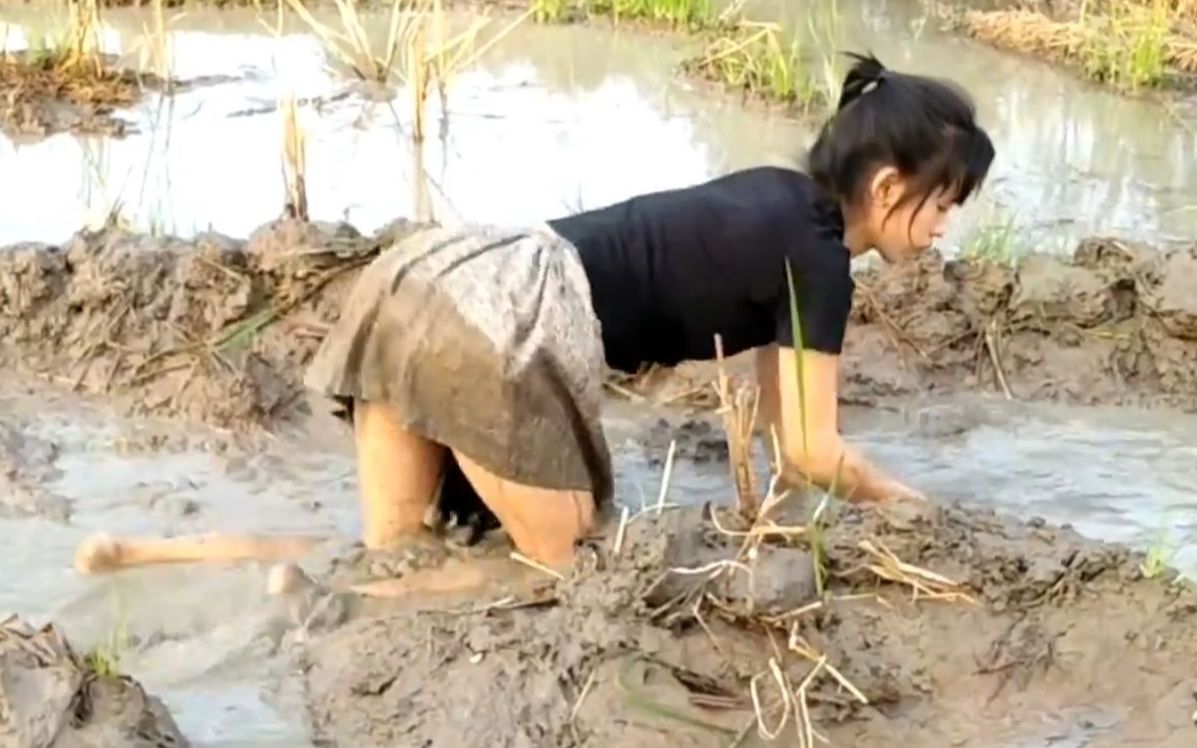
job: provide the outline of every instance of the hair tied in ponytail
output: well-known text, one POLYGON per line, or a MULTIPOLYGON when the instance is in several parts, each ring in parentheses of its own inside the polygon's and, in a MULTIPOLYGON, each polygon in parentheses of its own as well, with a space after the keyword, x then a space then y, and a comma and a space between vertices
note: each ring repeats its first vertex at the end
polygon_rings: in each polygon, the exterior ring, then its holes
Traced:
POLYGON ((889 78, 888 71, 882 63, 872 54, 864 55, 856 53, 847 53, 848 57, 855 61, 844 78, 837 110, 842 110, 848 105, 862 96, 873 91, 889 78))

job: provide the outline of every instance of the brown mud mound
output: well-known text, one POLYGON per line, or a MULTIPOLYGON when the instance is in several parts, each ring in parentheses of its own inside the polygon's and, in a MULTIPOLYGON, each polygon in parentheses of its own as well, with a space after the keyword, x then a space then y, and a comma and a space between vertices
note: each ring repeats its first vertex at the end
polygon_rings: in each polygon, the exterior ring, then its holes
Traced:
POLYGON ((580 571, 535 605, 483 604, 438 611, 372 613, 310 640, 303 654, 311 716, 319 740, 341 746, 760 746, 775 731, 778 744, 799 745, 819 734, 832 745, 859 746, 1188 746, 1196 739, 1193 658, 1197 653, 1197 598, 1187 587, 1143 578, 1137 558, 1125 549, 1084 540, 1072 532, 952 508, 902 518, 845 506, 825 533, 827 581, 824 595, 816 595, 812 559, 800 536, 766 541, 755 556, 742 554, 732 511, 719 509, 717 526, 698 508, 641 514, 629 524, 617 555, 613 550, 615 532, 579 552, 580 571))
POLYGON ((932 252, 913 262, 857 275, 857 297, 845 351, 846 397, 867 400, 880 395, 986 389, 1007 393, 1011 398, 1060 400, 1081 404, 1157 404, 1194 409, 1197 401, 1197 250, 1161 253, 1149 248, 1115 240, 1095 239, 1083 241, 1071 259, 1031 256, 1015 268, 984 261, 946 261, 932 252))
POLYGON ((282 223, 265 227, 246 243, 218 235, 202 235, 190 242, 133 235, 114 230, 78 235, 64 247, 17 245, 0 250, 0 332, 7 344, 1 354, 5 363, 49 375, 57 381, 91 392, 132 394, 130 405, 133 412, 179 414, 222 426, 266 422, 293 407, 300 396, 303 370, 339 309, 339 302, 360 267, 377 253, 385 238, 366 239, 347 227, 282 223))
MULTIPOLYGON (((137 413, 179 414, 221 426, 260 424, 305 411, 302 375, 361 267, 413 226, 401 221, 367 238, 349 226, 278 221, 261 227, 246 242, 208 233, 189 241, 125 233, 117 229, 78 234, 63 247, 23 243, 0 249, 0 364, 37 372, 87 392, 121 395, 137 413)), ((1006 388, 1016 399, 1056 399, 1079 403, 1157 404, 1197 408, 1197 258, 1192 251, 1165 253, 1108 239, 1083 242, 1074 259, 1029 258, 1017 269, 994 263, 944 260, 933 252, 911 263, 858 273, 857 297, 845 349, 843 398, 870 403, 891 395, 1006 388)), ((711 367, 682 367, 695 379, 667 387, 669 403, 712 404, 711 367)), ((628 394, 637 384, 623 377, 610 384, 628 394)))
POLYGON ((15 617, 0 621, 0 745, 24 748, 182 748, 188 744, 161 702, 147 695, 139 685, 128 677, 97 672, 95 665, 78 656, 56 628, 50 625, 37 630, 15 617))
POLYGON ((154 76, 114 68, 105 60, 66 65, 54 56, 33 57, 23 54, 0 55, 0 126, 11 137, 41 137, 60 132, 71 132, 120 136, 127 135, 129 124, 115 114, 116 110, 130 106, 139 100, 145 87, 160 87, 163 83, 154 76))

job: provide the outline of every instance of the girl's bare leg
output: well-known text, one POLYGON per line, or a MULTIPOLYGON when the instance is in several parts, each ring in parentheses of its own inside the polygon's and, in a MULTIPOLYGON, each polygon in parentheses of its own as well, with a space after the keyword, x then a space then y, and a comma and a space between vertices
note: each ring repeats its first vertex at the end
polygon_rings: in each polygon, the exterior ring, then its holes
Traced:
POLYGON ((355 403, 354 419, 363 528, 363 542, 369 549, 382 549, 423 533, 425 513, 435 502, 446 453, 444 447, 408 431, 400 425, 401 421, 394 407, 386 404, 360 401, 355 403))
POLYGON ((465 475, 484 502, 498 518, 519 552, 530 559, 556 570, 566 570, 572 566, 574 545, 593 528, 595 505, 591 492, 548 489, 520 484, 498 477, 459 451, 454 451, 455 456, 465 475))
MULTIPOLYGON (((567 572, 572 565, 575 543, 593 528, 595 509, 590 492, 553 490, 523 485, 499 477, 456 450, 454 455, 466 477, 485 503, 495 514, 520 553, 531 560, 558 572, 567 572)), ((370 597, 404 597, 415 592, 452 593, 478 592, 499 583, 509 590, 544 579, 543 575, 505 558, 483 558, 457 559, 451 558, 441 567, 418 570, 401 578, 372 581, 353 587, 354 592, 370 597)))

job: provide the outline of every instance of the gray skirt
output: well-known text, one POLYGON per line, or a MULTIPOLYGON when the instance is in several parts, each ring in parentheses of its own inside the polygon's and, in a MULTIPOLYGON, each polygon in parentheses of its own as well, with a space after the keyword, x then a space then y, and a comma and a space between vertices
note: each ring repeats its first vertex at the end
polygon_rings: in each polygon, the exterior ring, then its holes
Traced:
POLYGON ((610 498, 612 487, 610 456, 600 420, 604 360, 600 325, 592 307, 589 283, 575 247, 546 226, 519 228, 469 226, 461 228, 425 228, 400 240, 364 269, 335 324, 306 372, 305 386, 340 403, 384 402, 396 407, 406 429, 464 454, 504 479, 544 488, 591 491, 600 504, 610 498))

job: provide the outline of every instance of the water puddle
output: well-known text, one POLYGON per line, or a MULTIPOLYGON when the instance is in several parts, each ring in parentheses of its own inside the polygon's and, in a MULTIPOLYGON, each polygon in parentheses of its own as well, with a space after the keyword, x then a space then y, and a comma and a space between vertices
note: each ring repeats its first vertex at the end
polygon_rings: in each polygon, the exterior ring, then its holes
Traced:
MULTIPOLYGON (((139 228, 187 235, 210 228, 240 237, 279 212, 284 197, 280 171, 281 118, 275 108, 281 93, 320 100, 300 115, 309 132, 308 193, 314 218, 348 219, 366 231, 414 210, 417 193, 405 95, 390 106, 349 94, 344 79, 327 70, 321 44, 310 34, 273 36, 254 12, 192 9, 171 26, 177 77, 230 76, 229 80, 179 92, 169 104, 152 97, 126 115, 140 132, 124 139, 60 135, 27 144, 0 137, 0 198, 8 207, 0 241, 61 241, 82 223, 100 220, 115 205, 139 228)), ((444 118, 433 95, 422 166, 432 183, 433 207, 438 215, 477 221, 532 222, 644 191, 691 183, 734 168, 762 162, 792 162, 813 136, 810 125, 769 117, 678 79, 672 71, 686 50, 677 39, 609 29, 527 25, 495 48, 482 64, 453 80, 444 118)), ((1153 241, 1177 241, 1197 231, 1197 214, 1189 198, 1197 187, 1197 134, 1167 107, 1104 93, 1046 65, 939 32, 921 5, 910 0, 875 0, 839 11, 839 47, 871 49, 894 66, 933 74, 948 70, 973 93, 999 147, 993 182, 982 200, 964 211, 946 245, 960 243, 975 226, 1013 221, 1038 249, 1065 249, 1078 237, 1105 231, 1153 241)), ((147 15, 130 10, 108 12, 106 45, 136 59, 147 15)), ((46 24, 30 6, 5 6, 9 48, 20 47, 26 29, 46 24)), ((806 27, 806 7, 763 3, 760 12, 806 27)), ((385 22, 370 26, 383 35, 385 22)))
MULTIPOLYGON (((5 455, 32 484, 34 514, 0 512, 0 530, 10 561, 0 595, 0 610, 61 622, 80 643, 99 641, 121 620, 142 643, 122 664, 167 702, 183 730, 198 746, 302 746, 307 742, 297 685, 263 639, 264 568, 167 568, 102 580, 79 577, 69 566, 75 545, 94 531, 150 534, 259 529, 357 534, 353 465, 347 440, 283 437, 267 450, 150 447, 163 426, 128 424, 72 398, 47 398, 0 390, 1 424, 17 435, 5 455), (36 507, 70 507, 65 523, 36 507)), ((0 137, 1 243, 34 240, 60 242, 85 222, 100 220, 116 204, 141 229, 186 235, 211 229, 242 237, 281 210, 279 95, 283 91, 321 100, 301 111, 308 134, 308 194, 314 219, 348 219, 366 232, 412 210, 416 195, 404 97, 391 107, 345 91, 314 37, 273 37, 251 12, 192 9, 173 26, 177 76, 227 78, 124 113, 140 132, 122 139, 60 135, 30 143, 0 137)), ((624 31, 529 26, 452 84, 445 118, 433 97, 422 165, 432 179, 437 214, 476 221, 529 222, 761 162, 786 163, 800 154, 812 131, 801 123, 768 117, 681 81, 672 73, 684 50, 673 40, 624 31)), ((957 242, 976 224, 1012 217, 1042 249, 1100 231, 1163 242, 1197 234, 1197 135, 1162 106, 1097 91, 1047 66, 939 33, 913 2, 871 0, 844 11, 844 46, 871 49, 895 67, 926 72, 949 71, 972 91, 999 144, 993 184, 954 228, 957 242)), ((1197 416, 952 399, 905 412, 852 411, 846 428, 867 451, 933 496, 1071 524, 1089 536, 1178 550, 1171 563, 1197 572, 1197 524, 1190 519, 1197 416)), ((640 444, 646 429, 645 411, 615 405, 609 417, 622 499, 635 506, 659 497, 661 472, 640 444)), ((726 501, 730 494, 726 464, 681 462, 670 481, 669 501, 726 501)), ((131 55, 147 15, 111 10, 106 42, 131 55)), ((2 5, 9 48, 19 46, 24 26, 39 15, 27 5, 2 5)), ((1080 726, 1062 744, 1085 745, 1080 726)), ((804 18, 777 2, 777 17, 804 18)))
POLYGON ((1044 404, 1020 405, 991 400, 962 398, 899 414, 872 411, 854 418, 846 427, 878 461, 907 476, 930 494, 1027 518, 1040 517, 1054 524, 1071 523, 1082 535, 1176 553, 1170 561, 1190 575, 1197 571, 1197 524, 1193 520, 1197 502, 1191 487, 1197 453, 1191 434, 1197 433, 1197 416, 1125 409, 1077 408, 1044 404))
MULTIPOLYGON (((301 695, 284 658, 276 657, 269 631, 264 567, 164 567, 107 577, 80 577, 69 566, 75 545, 92 532, 166 534, 256 530, 357 534, 352 453, 347 434, 322 433, 282 437, 266 450, 231 447, 217 454, 203 432, 188 430, 189 444, 175 445, 183 435, 176 427, 128 423, 76 399, 19 391, 0 395, 5 429, 20 436, 7 442, 6 459, 19 475, 45 476, 41 488, 70 502, 70 523, 35 516, 0 519, 10 564, 0 596, 0 608, 38 620, 55 619, 83 646, 102 640, 121 626, 141 644, 125 654, 122 665, 167 702, 183 730, 199 746, 306 745, 301 695)), ((845 428, 871 454, 935 496, 1056 522, 1072 522, 1083 534, 1150 547, 1165 527, 1176 565, 1197 571, 1197 528, 1179 511, 1194 506, 1188 486, 1197 450, 1190 438, 1197 420, 1169 415, 1009 405, 1000 401, 962 399, 906 412, 851 411, 845 428)), ((642 446, 654 417, 634 406, 613 402, 606 421, 617 462, 619 497, 634 506, 658 501, 661 483, 660 455, 642 446)), ((726 463, 677 461, 666 498, 667 502, 726 501, 731 493, 726 463)))

